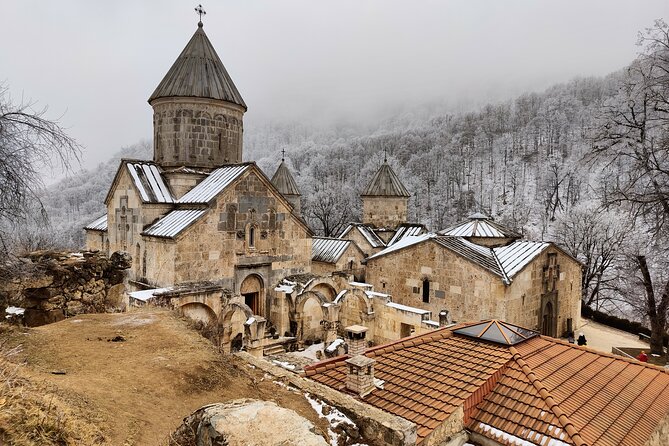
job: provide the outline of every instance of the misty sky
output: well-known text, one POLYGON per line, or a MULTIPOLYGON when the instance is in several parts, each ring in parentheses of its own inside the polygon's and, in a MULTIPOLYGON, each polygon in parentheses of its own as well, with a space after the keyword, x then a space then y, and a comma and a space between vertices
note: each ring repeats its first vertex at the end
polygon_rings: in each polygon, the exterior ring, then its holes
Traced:
MULTIPOLYGON (((219 0, 205 4, 204 28, 249 107, 245 120, 258 123, 270 120, 315 119, 322 121, 343 119, 374 120, 385 110, 431 102, 464 103, 503 99, 527 90, 535 90, 579 76, 601 76, 627 65, 640 49, 635 45, 637 32, 652 25, 655 18, 669 19, 669 0, 442 1, 336 0, 219 0)), ((0 0, 0 77, 17 101, 23 96, 50 106, 50 117, 62 116, 70 134, 85 146, 84 167, 92 167, 124 146, 152 137, 152 110, 146 101, 196 29, 195 2, 170 0, 150 1, 0 0)))

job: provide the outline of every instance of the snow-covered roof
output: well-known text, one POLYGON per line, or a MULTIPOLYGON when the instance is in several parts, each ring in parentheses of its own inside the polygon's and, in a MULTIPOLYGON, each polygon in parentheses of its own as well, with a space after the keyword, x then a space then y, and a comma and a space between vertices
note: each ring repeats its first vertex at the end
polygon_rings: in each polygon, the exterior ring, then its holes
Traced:
POLYGON ((183 210, 175 210, 170 212, 142 233, 144 235, 159 237, 164 237, 171 238, 176 236, 208 211, 199 209, 185 209, 183 210))
POLYGON ((102 231, 106 231, 108 230, 107 221, 107 214, 104 214, 104 215, 98 218, 84 227, 84 229, 89 230, 102 231))
POLYGON ((390 246, 407 236, 415 236, 420 235, 427 232, 424 226, 420 224, 402 224, 397 229, 396 233, 388 243, 387 246, 390 246))
POLYGON ((371 246, 373 248, 384 247, 386 246, 382 239, 376 234, 372 228, 366 225, 359 223, 350 223, 347 227, 338 238, 343 240, 349 232, 354 229, 358 230, 371 246))
POLYGON ((174 288, 170 287, 167 287, 165 288, 161 288, 151 289, 136 291, 129 293, 129 296, 134 299, 139 301, 146 302, 157 294, 170 291, 174 288))
POLYGON ((436 237, 436 235, 432 233, 429 233, 416 236, 407 236, 403 238, 394 244, 373 255, 367 258, 368 260, 380 257, 399 250, 416 244, 421 243, 432 238, 436 237))
POLYGON ((550 246, 550 243, 545 242, 523 241, 516 241, 506 246, 494 248, 492 249, 506 275, 511 278, 520 271, 544 250, 550 246))
POLYGON ((205 179, 178 200, 178 203, 185 203, 189 204, 198 203, 207 203, 214 198, 249 168, 249 164, 238 164, 221 167, 215 170, 205 179))
POLYGON ((506 246, 491 248, 473 243, 462 237, 439 236, 429 233, 416 236, 407 236, 391 246, 371 256, 367 260, 375 259, 431 239, 440 245, 501 277, 505 283, 510 284, 513 277, 552 244, 545 242, 540 242, 521 240, 517 240, 506 246))
POLYGON ((315 261, 330 263, 336 263, 341 257, 349 246, 353 243, 349 240, 344 240, 321 237, 313 237, 312 242, 312 260, 315 261))
POLYGON ((172 203, 175 201, 166 185, 158 168, 155 164, 148 162, 127 162, 126 165, 129 173, 138 191, 143 202, 156 203, 172 203))
POLYGON ((480 213, 476 213, 469 216, 467 221, 459 223, 453 226, 438 232, 441 235, 457 237, 479 237, 502 238, 520 238, 519 234, 493 221, 486 215, 480 213))

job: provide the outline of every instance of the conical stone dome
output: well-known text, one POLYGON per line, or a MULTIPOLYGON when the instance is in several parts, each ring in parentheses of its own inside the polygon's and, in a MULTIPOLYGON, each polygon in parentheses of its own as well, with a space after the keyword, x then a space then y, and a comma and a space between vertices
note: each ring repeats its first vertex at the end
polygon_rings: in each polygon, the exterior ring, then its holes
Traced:
POLYGON ((298 187, 287 166, 283 160, 282 161, 274 174, 271 179, 272 184, 284 195, 300 195, 298 187))
POLYGON ((361 196, 383 196, 406 197, 410 197, 409 193, 398 177, 385 160, 383 164, 377 172, 361 196))
POLYGON ((246 110, 247 106, 241 96, 203 29, 202 24, 198 23, 198 28, 188 43, 149 99, 149 103, 159 98, 170 97, 189 97, 206 98, 226 101, 241 106, 246 110))

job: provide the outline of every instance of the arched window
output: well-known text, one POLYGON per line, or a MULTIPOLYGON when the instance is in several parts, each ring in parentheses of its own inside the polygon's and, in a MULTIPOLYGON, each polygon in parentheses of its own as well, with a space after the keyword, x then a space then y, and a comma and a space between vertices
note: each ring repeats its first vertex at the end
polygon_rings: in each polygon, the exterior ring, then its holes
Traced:
POLYGON ((430 302, 430 285, 429 278, 428 280, 427 278, 423 280, 422 295, 422 300, 425 304, 430 302))
POLYGON ((249 248, 255 248, 256 234, 256 227, 252 225, 249 227, 248 236, 248 244, 249 248))

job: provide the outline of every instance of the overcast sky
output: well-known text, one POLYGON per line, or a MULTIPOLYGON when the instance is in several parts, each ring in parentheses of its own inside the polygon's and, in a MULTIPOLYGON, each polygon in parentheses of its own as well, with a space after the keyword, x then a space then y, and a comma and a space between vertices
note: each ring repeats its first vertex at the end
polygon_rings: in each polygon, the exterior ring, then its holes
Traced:
MULTIPOLYGON (((658 18, 669 19, 669 0, 550 0, 491 0, 487 1, 369 0, 219 0, 205 4, 204 28, 249 107, 246 119, 258 123, 269 120, 312 119, 374 119, 389 108, 444 101, 451 104, 497 100, 528 90, 535 90, 579 76, 600 76, 623 67, 633 59, 639 49, 635 45, 637 33, 658 18)), ((122 147, 152 136, 152 110, 146 101, 196 29, 195 2, 180 0, 131 1, 73 0, 0 0, 0 77, 17 101, 22 95, 49 106, 52 118, 62 115, 70 133, 85 146, 84 167, 92 167, 122 147)))

